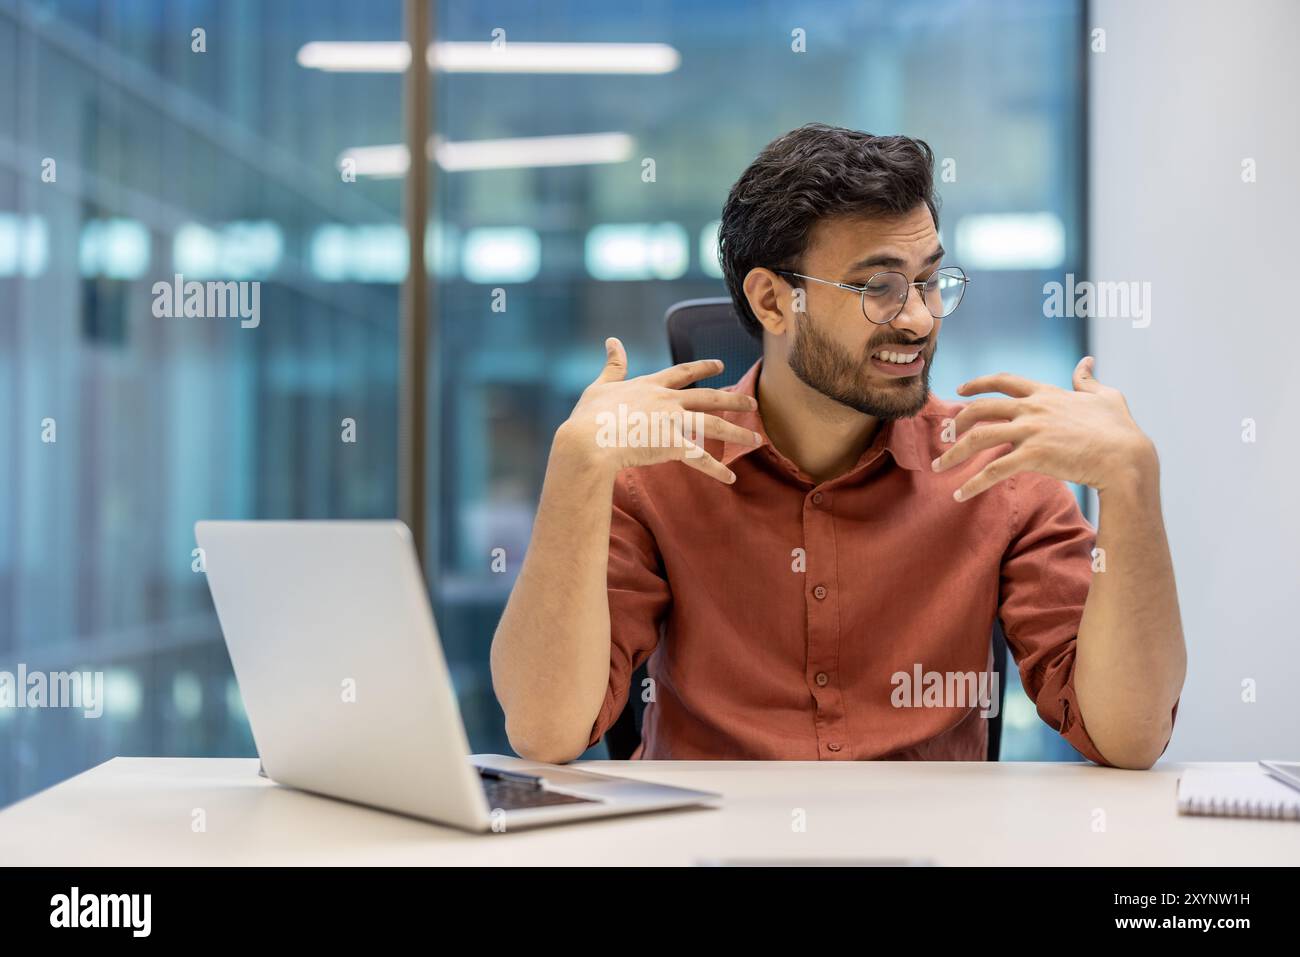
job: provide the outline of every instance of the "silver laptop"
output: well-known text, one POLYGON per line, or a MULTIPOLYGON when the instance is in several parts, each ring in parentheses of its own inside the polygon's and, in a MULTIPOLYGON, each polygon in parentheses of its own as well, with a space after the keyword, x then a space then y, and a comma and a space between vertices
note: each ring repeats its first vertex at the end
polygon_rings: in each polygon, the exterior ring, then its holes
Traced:
POLYGON ((620 778, 501 755, 470 755, 467 739, 409 531, 398 521, 316 522, 200 522, 194 526, 212 594, 265 773, 279 784, 480 832, 502 832, 548 824, 711 803, 720 795, 620 778))

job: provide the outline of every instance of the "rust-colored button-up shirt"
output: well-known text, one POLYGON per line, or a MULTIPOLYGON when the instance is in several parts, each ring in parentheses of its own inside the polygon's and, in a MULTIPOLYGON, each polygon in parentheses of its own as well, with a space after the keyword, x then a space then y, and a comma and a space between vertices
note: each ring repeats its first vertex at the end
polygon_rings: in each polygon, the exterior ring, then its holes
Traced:
MULTIPOLYGON (((620 471, 614 493, 608 572, 611 639, 610 685, 590 738, 593 745, 620 714, 627 700, 631 675, 648 657, 648 698, 639 757, 654 759, 921 759, 984 760, 988 731, 977 683, 991 668, 991 628, 999 617, 1024 684, 1042 719, 1093 762, 1105 763, 1085 730, 1073 683, 1076 635, 1091 579, 1095 535, 1065 484, 1040 474, 1019 474, 967 502, 955 502, 951 493, 998 451, 989 449, 959 468, 936 475, 929 462, 947 448, 943 429, 962 407, 931 396, 918 416, 882 424, 873 442, 849 472, 818 484, 771 445, 757 411, 724 416, 765 436, 760 448, 709 440, 706 449, 737 474, 731 487, 675 462, 620 471)), ((754 396, 761 362, 732 389, 754 396)))

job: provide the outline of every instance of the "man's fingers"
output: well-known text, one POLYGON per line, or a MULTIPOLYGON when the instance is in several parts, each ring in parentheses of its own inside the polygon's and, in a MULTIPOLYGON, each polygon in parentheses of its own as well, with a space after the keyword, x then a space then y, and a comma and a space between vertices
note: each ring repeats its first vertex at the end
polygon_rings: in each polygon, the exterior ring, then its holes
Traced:
POLYGON ((1072 376, 1072 382, 1074 390, 1095 393, 1101 391, 1103 386, 1095 377, 1095 359, 1091 356, 1084 356, 1076 366, 1072 376))
POLYGON ((684 409, 695 411, 756 411, 757 403, 753 397, 720 389, 697 388, 680 391, 676 398, 684 409))
POLYGON ((717 416, 697 412, 687 414, 684 427, 687 439, 698 443, 704 437, 756 447, 762 444, 762 438, 758 433, 730 422, 717 416))
POLYGON ((684 445, 684 455, 681 461, 688 466, 725 484, 733 484, 737 478, 734 473, 710 455, 701 447, 687 441, 684 445))
POLYGON ((606 355, 606 363, 595 382, 602 383, 620 381, 626 378, 628 365, 626 351, 620 340, 614 337, 610 337, 605 341, 606 355))
POLYGON ((1021 407, 1014 398, 982 398, 972 402, 960 411, 953 421, 957 435, 963 434, 977 423, 983 421, 996 420, 1011 421, 1020 413, 1021 407))
POLYGON ((649 380, 670 388, 679 389, 705 378, 719 374, 723 369, 723 362, 715 359, 704 359, 675 365, 647 376, 649 380))
POLYGON ((1014 397, 1024 397, 1041 388, 1040 384, 1026 378, 1010 373, 1003 372, 971 379, 957 388, 959 395, 971 395, 989 392, 1001 392, 1014 397))
POLYGON ((1029 470, 1025 454, 1019 449, 991 461, 984 469, 971 478, 954 492, 954 499, 960 502, 969 501, 997 483, 1024 471, 1029 470))
POLYGON ((1023 439, 1026 433, 1026 427, 1012 423, 984 425, 970 430, 955 444, 932 462, 932 468, 938 472, 945 471, 962 463, 978 452, 1009 443, 1014 444, 1023 439))
MULTIPOLYGON (((731 422, 721 417, 700 412, 654 413, 661 416, 658 434, 652 436, 652 445, 694 448, 706 439, 712 439, 754 447, 760 446, 763 440, 759 433, 731 422)), ((657 428, 652 424, 652 432, 657 428)))

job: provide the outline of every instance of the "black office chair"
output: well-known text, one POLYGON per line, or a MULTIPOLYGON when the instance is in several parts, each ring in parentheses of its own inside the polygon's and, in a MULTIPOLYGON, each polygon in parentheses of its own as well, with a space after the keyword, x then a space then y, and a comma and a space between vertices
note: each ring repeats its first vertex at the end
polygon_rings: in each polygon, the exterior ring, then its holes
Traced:
MULTIPOLYGON (((701 381, 696 385, 719 389, 733 384, 761 357, 761 343, 746 332, 740 324, 729 298, 707 298, 684 301, 669 308, 665 316, 672 363, 688 362, 698 358, 714 358, 723 360, 725 370, 719 375, 701 381)), ((605 740, 611 759, 629 760, 640 743, 645 705, 642 701, 640 691, 648 674, 644 662, 631 677, 628 701, 620 715, 606 733, 605 740)), ((1008 652, 1000 621, 995 621, 992 637, 994 669, 998 677, 999 706, 996 716, 989 719, 988 760, 995 761, 999 758, 1003 706, 1005 702, 1005 677, 1008 652)))
POLYGON ((674 364, 705 358, 722 360, 725 368, 720 375, 700 381, 699 386, 710 388, 722 388, 735 384, 762 355, 762 343, 748 334, 740 324, 729 298, 706 298, 680 302, 670 307, 665 316, 671 359, 674 364))

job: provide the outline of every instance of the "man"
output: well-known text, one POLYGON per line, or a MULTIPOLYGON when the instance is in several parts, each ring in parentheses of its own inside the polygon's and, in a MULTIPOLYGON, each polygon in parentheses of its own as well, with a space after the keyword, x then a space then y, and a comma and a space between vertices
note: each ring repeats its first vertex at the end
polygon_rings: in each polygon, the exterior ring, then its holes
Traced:
POLYGON ((1172 565, 1161 518, 1157 455, 1117 391, 1096 381, 1090 356, 1079 362, 1068 390, 1001 373, 973 379, 958 390, 970 403, 941 402, 927 387, 941 328, 966 288, 962 271, 944 266, 932 180, 933 153, 924 142, 809 124, 773 141, 735 183, 723 211, 719 254, 740 322, 762 341, 762 359, 730 390, 687 387, 720 371, 717 361, 696 361, 630 380, 622 343, 607 340, 607 363, 555 436, 529 551, 494 639, 491 668, 512 744, 522 756, 549 762, 572 760, 600 738, 626 705, 631 674, 647 658, 650 682, 641 758, 824 759, 984 759, 989 698, 970 700, 967 678, 988 672, 991 627, 1000 618, 1026 688, 1042 719, 1094 763, 1148 769, 1167 746, 1186 666, 1172 565), (700 424, 674 442, 610 441, 610 423, 633 412, 700 424), (1094 534, 1063 481, 1097 488, 1101 514, 1094 534))

